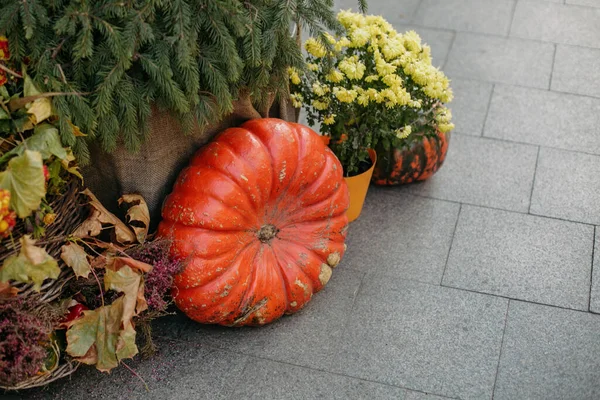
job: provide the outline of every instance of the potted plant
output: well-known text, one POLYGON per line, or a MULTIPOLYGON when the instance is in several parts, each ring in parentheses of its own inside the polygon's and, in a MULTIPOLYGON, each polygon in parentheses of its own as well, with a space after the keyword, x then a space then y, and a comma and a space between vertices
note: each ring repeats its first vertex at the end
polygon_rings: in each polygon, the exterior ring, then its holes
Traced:
MULTIPOLYGON (((377 160, 374 169, 374 179, 377 183, 398 184, 396 167, 403 164, 395 152, 422 142, 424 148, 431 149, 431 142, 443 136, 446 146, 437 146, 445 152, 447 146, 446 133, 453 129, 450 111, 443 105, 453 99, 448 78, 431 64, 430 47, 421 43, 420 38, 413 30, 401 35, 381 16, 365 15, 342 10, 336 17, 344 29, 343 35, 325 35, 325 42, 310 37, 304 44, 307 52, 305 72, 291 68, 289 72, 291 83, 291 102, 296 107, 305 107, 309 124, 320 123, 322 134, 329 139, 329 145, 340 160, 345 170, 345 176, 351 178, 369 171, 375 161, 369 154, 369 149, 375 149, 377 160)), ((416 154, 410 161, 417 170, 417 164, 425 162, 423 169, 429 171, 438 168, 441 162, 433 163, 431 158, 419 156, 419 163, 416 154)), ((351 193, 351 208, 356 207, 360 212, 366 191, 364 187, 364 194, 351 193)))
POLYGON ((43 91, 78 93, 51 99, 62 122, 62 140, 71 147, 81 164, 88 162, 93 166, 83 171, 86 182, 106 204, 113 204, 123 192, 138 192, 147 200, 151 216, 158 217, 163 198, 170 190, 179 170, 184 167, 193 153, 219 131, 250 119, 270 116, 290 120, 296 117, 285 113, 288 96, 287 66, 302 66, 301 50, 289 29, 296 23, 318 35, 326 29, 337 29, 332 0, 302 1, 177 0, 173 2, 102 0, 33 1, 3 0, 0 6, 0 33, 8 37, 14 62, 27 64, 29 73, 36 85, 43 91), (89 135, 83 140, 76 140, 74 135, 79 129, 89 135))

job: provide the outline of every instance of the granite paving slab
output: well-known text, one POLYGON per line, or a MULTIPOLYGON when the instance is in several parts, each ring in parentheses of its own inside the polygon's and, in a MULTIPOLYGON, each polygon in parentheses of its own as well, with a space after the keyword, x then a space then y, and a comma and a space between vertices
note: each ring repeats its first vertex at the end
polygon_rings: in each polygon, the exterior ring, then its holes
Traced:
POLYGON ((455 78, 451 80, 451 85, 454 95, 454 100, 448 105, 452 112, 453 122, 455 125, 455 132, 476 136, 482 136, 484 126, 492 94, 493 84, 467 79, 455 78))
POLYGON ((448 155, 444 164, 438 172, 429 180, 404 186, 400 189, 409 193, 435 198, 515 211, 527 212, 528 208, 538 149, 534 146, 512 143, 466 135, 454 134, 450 140, 448 155))
POLYGON ((489 112, 485 125, 484 136, 513 141, 545 146, 600 154, 600 99, 549 91, 517 87, 505 85, 496 85, 493 93, 489 112))
POLYGON ((496 297, 381 276, 366 276, 341 342, 341 348, 333 368, 343 374, 400 386, 410 389, 464 399, 491 398, 498 359, 508 300, 496 297))
POLYGON ((554 45, 550 43, 469 33, 458 32, 443 71, 452 78, 459 78, 474 79, 494 83, 504 83, 545 89, 549 87, 551 73, 554 54, 554 45))
POLYGON ((441 201, 421 198, 399 193, 398 188, 383 188, 371 187, 361 217, 350 225, 348 240, 348 249, 341 266, 364 272, 373 272, 400 279, 409 279, 436 284, 440 284, 458 215, 459 205, 441 201))
POLYGON ((253 327, 231 328, 190 323, 180 337, 184 340, 205 344, 228 350, 287 363, 319 369, 328 369, 333 356, 337 351, 346 320, 350 315, 353 303, 364 273, 344 268, 346 264, 342 262, 334 271, 331 280, 321 292, 315 294, 313 298, 303 310, 291 316, 285 316, 273 323, 259 328, 253 327))
POLYGON ((550 42, 600 48, 600 9, 596 8, 575 6, 568 4, 557 4, 545 2, 519 1, 516 7, 510 34, 511 36, 550 42))
POLYGON ((497 380, 493 400, 529 399, 534 400, 563 399, 592 400, 600 398, 600 316, 581 312, 515 301, 510 303, 497 380))
POLYGON ((444 276, 443 285, 541 303, 582 310, 588 309, 594 230, 593 226, 540 217, 463 205, 461 211, 444 276))
POLYGON ((531 202, 531 213, 535 214, 591 224, 600 224, 600 209, 598 198, 600 191, 600 156, 546 148, 541 148, 539 158, 531 202))
POLYGON ((600 97, 600 49, 593 49, 574 46, 558 45, 555 60, 551 86, 552 90, 593 96, 600 97))
POLYGON ((513 10, 515 5, 515 0, 423 0, 417 10, 413 19, 413 23, 424 26, 449 29, 459 31, 467 31, 501 35, 508 35, 513 10))
POLYGON ((358 399, 407 400, 407 391, 401 388, 311 369, 262 359, 251 358, 244 373, 235 385, 235 389, 231 394, 231 399, 264 400, 309 400, 326 399, 337 400, 358 399))

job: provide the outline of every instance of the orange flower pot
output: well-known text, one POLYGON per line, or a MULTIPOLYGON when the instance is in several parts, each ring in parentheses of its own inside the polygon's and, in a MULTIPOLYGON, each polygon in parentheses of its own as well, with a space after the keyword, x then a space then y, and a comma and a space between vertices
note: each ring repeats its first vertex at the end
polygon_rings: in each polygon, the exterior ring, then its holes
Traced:
POLYGON ((344 179, 347 183, 350 195, 350 203, 347 212, 347 216, 350 223, 355 220, 360 216, 364 203, 373 172, 377 159, 377 155, 375 151, 371 149, 368 150, 372 165, 368 170, 358 175, 351 177, 345 177, 344 179))

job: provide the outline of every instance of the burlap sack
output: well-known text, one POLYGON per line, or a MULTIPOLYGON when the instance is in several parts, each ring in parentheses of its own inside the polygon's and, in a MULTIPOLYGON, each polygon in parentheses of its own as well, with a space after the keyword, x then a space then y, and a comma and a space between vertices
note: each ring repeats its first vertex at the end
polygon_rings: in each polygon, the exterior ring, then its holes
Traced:
POLYGON ((121 215, 116 200, 124 193, 140 193, 147 201, 150 212, 152 228, 156 227, 160 219, 160 213, 163 200, 170 191, 179 173, 188 163, 192 155, 215 135, 228 127, 237 126, 250 119, 265 117, 281 118, 290 121, 297 121, 297 112, 286 102, 280 104, 276 103, 269 109, 258 113, 247 99, 235 103, 234 112, 225 119, 211 126, 202 132, 198 131, 185 135, 176 119, 167 112, 154 112, 150 120, 150 136, 137 153, 133 154, 120 147, 112 153, 104 152, 97 144, 91 147, 91 163, 83 171, 86 186, 90 188, 107 208, 116 214, 121 215))

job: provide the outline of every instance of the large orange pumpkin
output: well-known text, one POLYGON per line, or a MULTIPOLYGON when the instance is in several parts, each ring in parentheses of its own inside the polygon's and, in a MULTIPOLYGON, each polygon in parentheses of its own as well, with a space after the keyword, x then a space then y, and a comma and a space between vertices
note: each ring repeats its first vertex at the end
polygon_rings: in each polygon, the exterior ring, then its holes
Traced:
POLYGON ((191 318, 199 322, 231 326, 262 325, 299 310, 328 282, 334 268, 344 254, 349 198, 340 163, 315 132, 305 126, 276 119, 250 120, 239 128, 227 129, 194 156, 189 166, 182 171, 171 194, 165 199, 158 235, 174 240, 171 249, 173 254, 188 261, 184 271, 175 278, 173 293, 176 305, 191 318))
POLYGON ((405 184, 428 179, 442 166, 446 156, 450 137, 450 133, 443 133, 438 131, 436 135, 431 137, 423 136, 418 140, 414 141, 411 145, 405 148, 392 148, 389 150, 377 149, 378 159, 373 174, 372 180, 375 184, 382 185, 394 185, 405 184))

